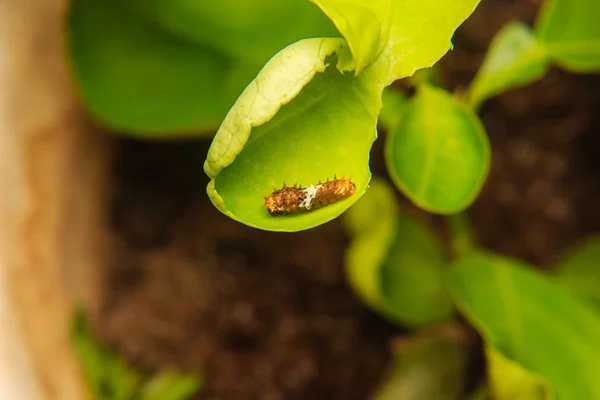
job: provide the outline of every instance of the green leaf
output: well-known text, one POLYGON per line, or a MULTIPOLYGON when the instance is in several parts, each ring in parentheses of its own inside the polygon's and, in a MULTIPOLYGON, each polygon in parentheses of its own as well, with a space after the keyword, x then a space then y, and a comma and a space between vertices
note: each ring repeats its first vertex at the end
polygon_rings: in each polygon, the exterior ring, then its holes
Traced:
POLYGON ((549 65, 549 59, 544 47, 538 44, 529 27, 519 22, 512 22, 505 26, 494 38, 487 53, 483 63, 469 89, 468 100, 472 108, 476 109, 484 100, 514 88, 526 85, 542 77, 547 72, 549 65))
POLYGON ((464 334, 453 326, 444 326, 433 332, 421 332, 409 338, 402 338, 397 341, 394 359, 384 380, 373 396, 372 400, 456 400, 463 399, 468 369, 468 341, 464 334))
POLYGON ((100 121, 123 134, 143 137, 184 136, 206 135, 216 128, 237 96, 256 73, 258 69, 248 69, 240 64, 236 64, 213 48, 184 40, 149 23, 115 1, 73 0, 68 21, 70 51, 79 91, 91 113, 100 121))
POLYGON ((516 362, 526 369, 542 376, 552 385, 557 397, 562 400, 596 399, 600 397, 600 340, 600 317, 588 306, 551 279, 543 276, 524 263, 486 254, 478 254, 461 259, 449 275, 448 284, 457 307, 482 334, 487 344, 497 350, 505 357, 516 362))
POLYGON ((396 131, 387 137, 386 146, 386 160, 389 172, 399 189, 417 205, 429 211, 444 214, 457 213, 470 205, 479 193, 489 170, 490 158, 490 151, 488 139, 483 127, 474 113, 444 90, 423 85, 413 98, 405 111, 396 131))
POLYGON ((231 217, 250 226, 277 231, 295 231, 319 225, 336 217, 357 200, 364 192, 370 179, 368 164, 368 150, 376 136, 375 123, 380 106, 379 93, 359 79, 341 73, 334 67, 327 68, 330 63, 335 63, 335 57, 328 57, 336 52, 341 64, 350 57, 342 39, 306 39, 286 48, 271 60, 240 97, 225 119, 210 148, 204 170, 212 179, 208 187, 208 195, 217 208, 231 217), (307 186, 336 177, 349 177, 356 185, 356 194, 331 205, 309 212, 283 216, 272 216, 266 211, 264 197, 285 184, 307 186))
POLYGON ((345 225, 352 239, 346 255, 346 269, 351 285, 366 303, 391 320, 404 325, 413 327, 425 325, 448 318, 453 314, 454 308, 443 286, 442 277, 443 270, 446 265, 442 253, 441 246, 431 232, 423 226, 404 215, 399 216, 393 191, 383 180, 374 179, 368 193, 348 211, 344 218, 345 225))
POLYGON ((203 382, 193 375, 184 375, 177 373, 164 371, 158 374, 146 384, 143 388, 140 396, 141 400, 185 400, 189 398, 201 389, 203 382))
POLYGON ((254 76, 266 62, 280 50, 296 41, 311 37, 339 37, 339 33, 331 22, 316 6, 305 0, 257 0, 249 1, 231 0, 209 1, 187 0, 125 0, 128 5, 142 15, 170 31, 201 44, 209 43, 232 59, 241 60, 256 67, 254 76))
POLYGON ((555 276, 558 281, 574 293, 581 296, 600 311, 600 237, 597 236, 590 239, 573 249, 561 263, 556 267, 555 276))
POLYGON ((547 0, 536 22, 536 36, 545 46, 555 62, 565 68, 575 72, 595 72, 600 71, 600 25, 597 18, 600 14, 600 2, 596 0, 547 0))
POLYGON ((554 399, 552 389, 546 380, 539 376, 524 368, 519 364, 506 358, 498 351, 491 347, 486 347, 486 355, 487 359, 489 380, 496 400, 547 400, 554 399))

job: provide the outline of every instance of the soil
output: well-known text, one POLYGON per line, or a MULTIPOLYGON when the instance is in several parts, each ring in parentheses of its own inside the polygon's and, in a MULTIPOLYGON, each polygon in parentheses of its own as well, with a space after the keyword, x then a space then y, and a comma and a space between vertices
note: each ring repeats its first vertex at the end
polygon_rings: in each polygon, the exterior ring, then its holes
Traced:
MULTIPOLYGON (((381 378, 390 357, 389 340, 404 333, 366 308, 349 289, 342 269, 347 240, 337 220, 308 231, 291 234, 264 232, 246 227, 219 213, 206 197, 205 188, 208 181, 201 168, 210 142, 147 143, 119 138, 113 173, 113 191, 107 218, 115 243, 107 258, 101 311, 95 325, 99 334, 130 361, 146 365, 177 368, 204 374, 207 386, 199 398, 217 398, 225 400, 274 399, 365 399, 381 378)), ((491 140, 493 155, 492 170, 482 193, 469 212, 478 240, 489 249, 526 260, 540 267, 551 268, 568 246, 600 230, 600 161, 600 75, 574 75, 554 68, 543 80, 488 101, 479 112, 491 140)), ((536 1, 484 0, 472 17, 456 33, 453 50, 440 63, 444 87, 454 90, 466 86, 473 76, 493 35, 506 23, 517 18, 531 25, 539 5, 536 1)), ((381 138, 372 149, 372 171, 385 176, 381 138)), ((437 222, 402 200, 408 211, 437 222)))

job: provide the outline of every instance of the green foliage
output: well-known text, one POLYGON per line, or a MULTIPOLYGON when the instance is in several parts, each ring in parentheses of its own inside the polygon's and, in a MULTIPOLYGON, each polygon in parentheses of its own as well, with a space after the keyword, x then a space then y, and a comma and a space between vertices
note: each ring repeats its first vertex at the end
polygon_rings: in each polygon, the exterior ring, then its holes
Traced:
MULTIPOLYGON (((365 193, 369 181, 368 152, 375 138, 383 88, 396 80, 433 65, 449 48, 453 32, 475 7, 479 0, 460 0, 447 7, 434 0, 360 0, 268 1, 252 2, 229 0, 215 2, 144 0, 74 0, 68 21, 72 64, 81 94, 91 112, 103 123, 125 135, 148 137, 183 137, 209 134, 225 117, 209 153, 205 168, 211 179, 207 193, 220 211, 247 225, 267 230, 294 231, 310 228, 335 218, 365 193), (284 184, 310 185, 337 175, 349 177, 358 185, 356 194, 343 202, 303 215, 271 217, 262 206, 262 198, 284 184), (227 114, 229 108, 246 84, 247 88, 227 114)), ((387 146, 390 172, 400 189, 414 202, 430 211, 446 214, 458 212, 468 206, 476 196, 488 171, 489 155, 487 141, 477 117, 450 97, 425 87, 408 105, 409 112, 401 119, 384 112, 381 123, 388 124, 392 134, 387 146), (463 163, 457 151, 467 152, 463 163), (440 129, 449 129, 452 135, 445 135, 440 129), (450 168, 457 168, 459 173, 449 174, 450 168), (424 112, 424 105, 436 112, 424 112)), ((524 24, 512 23, 502 30, 491 45, 487 58, 468 92, 467 100, 473 109, 489 97, 540 78, 546 70, 550 59, 579 72, 598 69, 600 33, 594 19, 599 3, 588 0, 550 0, 546 5, 533 34, 524 24)))
POLYGON ((543 77, 547 71, 551 61, 573 72, 600 72, 600 26, 597 21, 600 10, 600 2, 593 0, 547 0, 536 22, 535 33, 518 21, 507 25, 497 34, 491 44, 483 64, 477 74, 469 89, 467 101, 474 108, 478 108, 481 103, 490 97, 500 94, 508 90, 525 85, 543 77))
POLYGON ((421 86, 404 111, 396 130, 389 135, 386 142, 386 160, 388 169, 396 184, 405 195, 422 208, 434 212, 449 214, 458 212, 470 205, 480 190, 489 170, 490 158, 489 142, 483 128, 476 115, 452 96, 443 90, 427 86, 421 86))
POLYGON ((200 390, 202 383, 197 376, 185 375, 168 371, 160 372, 153 376, 148 377, 128 367, 125 363, 96 340, 86 325, 84 314, 80 311, 76 314, 73 332, 73 343, 94 399, 99 400, 186 400, 200 390))
MULTIPOLYGON (((464 99, 429 85, 440 83, 434 68, 413 77, 416 71, 430 67, 449 50, 454 30, 472 13, 479 0, 456 0, 450 5, 434 0, 311 0, 251 1, 227 0, 208 2, 189 0, 73 0, 68 22, 71 59, 80 93, 91 113, 101 122, 125 135, 157 138, 207 135, 221 123, 203 167, 211 179, 206 192, 219 211, 249 226, 276 231, 299 231, 327 222, 354 205, 343 219, 352 240, 345 261, 352 288, 374 309, 400 325, 418 327, 452 317, 456 306, 484 336, 489 372, 489 387, 497 399, 576 399, 599 398, 600 335, 600 243, 596 238, 573 252, 550 279, 532 271, 529 265, 478 252, 463 214, 450 218, 451 244, 458 262, 451 268, 434 233, 399 211, 391 188, 379 179, 370 183, 369 156, 378 122, 386 128, 386 162, 394 183, 411 201, 430 212, 456 215, 474 201, 489 171, 490 151, 487 136, 474 111, 488 98, 542 78, 552 62, 574 72, 600 71, 600 3, 596 0, 547 0, 533 30, 519 22, 509 24, 497 34, 464 99), (264 208, 264 197, 285 184, 307 186, 335 177, 350 177, 357 187, 354 196, 308 213, 273 217, 264 208), (411 76, 418 93, 410 99, 398 91, 383 90, 395 80, 411 76)), ((74 341, 96 397, 106 399, 184 399, 201 386, 195 377, 161 373, 148 381, 96 343, 79 320, 74 341)), ((456 399, 464 362, 454 343, 439 345, 438 339, 412 346, 396 363, 377 399, 407 397, 406 392, 442 399, 456 399), (446 382, 446 391, 405 377, 424 368, 429 372, 426 382, 446 382)))
POLYGON ((600 25, 597 18, 600 14, 600 3, 596 0, 547 0, 544 6, 536 24, 536 36, 550 54, 554 62, 567 69, 576 72, 600 72, 600 25))
POLYGON ((448 318, 454 313, 454 308, 443 286, 442 278, 443 268, 447 266, 442 253, 442 248, 430 231, 407 216, 398 213, 393 192, 385 182, 375 178, 368 193, 353 207, 344 216, 345 225, 352 239, 346 255, 346 266, 349 280, 356 292, 369 304, 390 319, 406 326, 422 326, 448 318))
POLYGON ((317 3, 346 36, 347 42, 336 39, 308 39, 289 46, 274 57, 242 94, 225 119, 214 140, 206 161, 205 170, 212 179, 208 187, 209 196, 217 208, 234 219, 257 228, 281 231, 294 231, 310 228, 333 219, 355 202, 365 191, 370 178, 368 160, 370 147, 376 136, 376 123, 380 108, 383 88, 396 79, 413 74, 417 69, 429 66, 447 51, 453 31, 473 10, 478 1, 462 0, 450 9, 441 9, 435 1, 397 1, 387 2, 350 2, 322 1, 317 3), (304 214, 273 217, 265 210, 263 197, 285 184, 308 186, 335 176, 350 177, 357 186, 357 193, 348 199, 327 207, 304 214))
POLYGON ((70 44, 73 68, 78 80, 79 90, 89 109, 96 118, 121 134, 143 137, 183 137, 212 135, 241 91, 257 74, 266 61, 285 45, 308 36, 321 35, 336 36, 337 32, 331 23, 315 6, 303 1, 263 2, 263 8, 255 8, 255 3, 234 1, 202 2, 184 0, 124 1, 74 0, 69 18, 70 44))
POLYGON ((558 265, 555 272, 555 276, 558 281, 570 290, 585 299, 600 312, 600 237, 596 236, 588 240, 571 251, 562 263, 558 265))
POLYGON ((597 378, 600 374, 600 317, 584 302, 577 298, 551 279, 533 271, 532 267, 513 260, 481 253, 460 259, 449 275, 448 282, 451 293, 459 309, 482 334, 487 344, 504 357, 513 361, 547 380, 552 386, 558 399, 600 399, 600 383, 597 378))
POLYGON ((184 40, 174 34, 164 31, 128 10, 116 1, 74 0, 69 18, 70 42, 73 69, 78 79, 79 91, 92 114, 100 121, 123 134, 146 137, 193 135, 200 135, 217 126, 240 91, 257 70, 243 71, 223 55, 210 47, 184 40))
POLYGON ((485 59, 469 89, 468 100, 471 107, 475 110, 484 100, 513 88, 523 86, 543 77, 549 66, 549 59, 544 47, 538 43, 529 27, 519 22, 512 22, 504 27, 495 37, 490 46, 485 59))

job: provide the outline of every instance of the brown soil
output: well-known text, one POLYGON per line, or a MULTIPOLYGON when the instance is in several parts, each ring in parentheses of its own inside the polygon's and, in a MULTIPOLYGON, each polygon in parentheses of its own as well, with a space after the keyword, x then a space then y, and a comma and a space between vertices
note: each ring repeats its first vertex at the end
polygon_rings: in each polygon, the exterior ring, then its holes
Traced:
MULTIPOLYGON (((365 399, 381 377, 389 359, 389 340, 401 332, 364 307, 348 288, 343 270, 343 257, 347 242, 338 220, 305 232, 290 234, 264 232, 243 226, 219 213, 205 196, 206 178, 201 168, 209 143, 204 141, 172 144, 120 140, 114 168, 114 190, 107 215, 114 238, 114 251, 108 254, 101 311, 95 324, 102 337, 117 347, 129 360, 156 366, 170 366, 203 373, 208 385, 201 398, 217 397, 224 400, 275 399, 365 399)), ((488 248, 544 266, 551 266, 570 244, 600 229, 600 188, 598 184, 600 144, 600 76, 573 75, 554 69, 545 79, 526 88, 515 90, 486 103, 480 113, 493 145, 492 171, 482 194, 470 211, 478 239, 488 248)), ((441 63, 445 87, 453 89, 467 84, 475 72, 492 36, 505 23, 515 18, 531 23, 536 13, 537 2, 486 0, 455 36, 455 49, 441 63)), ((381 155, 382 139, 373 148, 373 172, 386 174, 381 155)))

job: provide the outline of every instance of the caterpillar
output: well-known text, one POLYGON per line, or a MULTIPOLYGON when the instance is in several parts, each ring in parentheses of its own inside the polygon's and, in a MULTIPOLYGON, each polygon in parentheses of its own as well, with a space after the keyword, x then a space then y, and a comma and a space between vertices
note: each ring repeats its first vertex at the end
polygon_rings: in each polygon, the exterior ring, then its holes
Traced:
POLYGON ((290 214, 317 209, 336 202, 354 194, 356 190, 356 186, 350 179, 344 178, 338 179, 334 177, 334 180, 321 183, 303 188, 296 185, 291 187, 284 184, 283 188, 278 190, 276 188, 273 193, 265 197, 265 206, 271 215, 283 215, 290 214))

